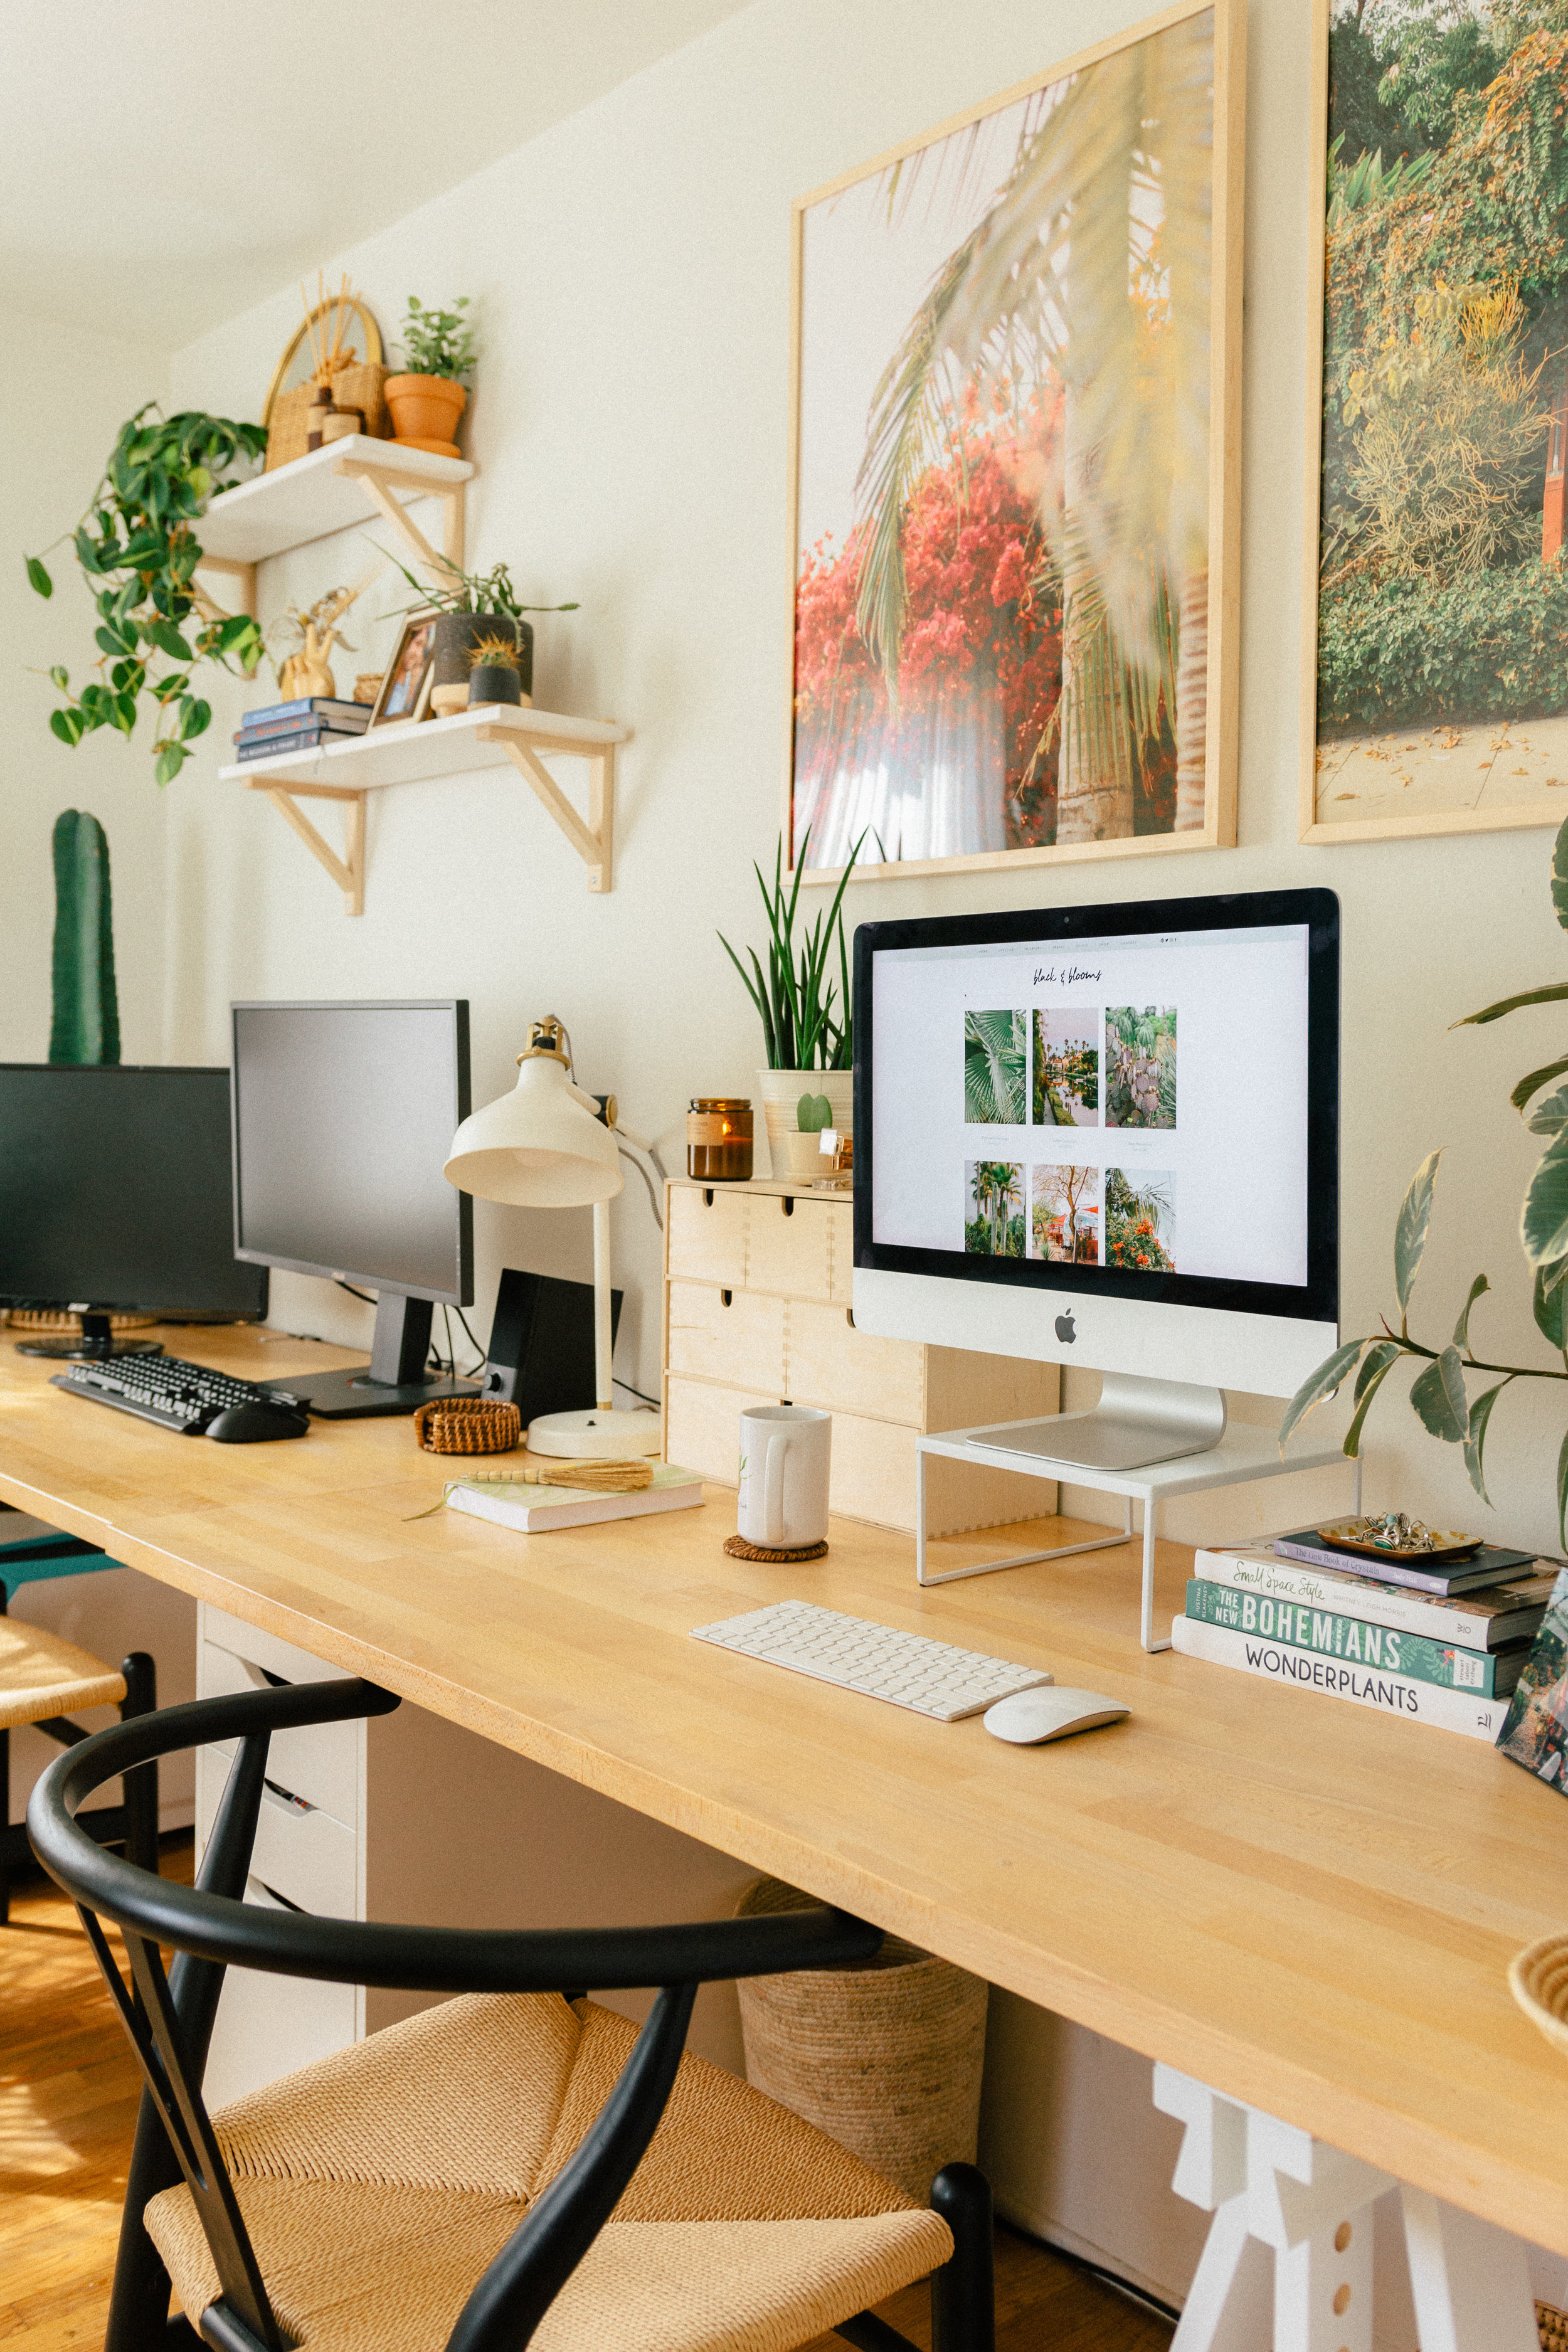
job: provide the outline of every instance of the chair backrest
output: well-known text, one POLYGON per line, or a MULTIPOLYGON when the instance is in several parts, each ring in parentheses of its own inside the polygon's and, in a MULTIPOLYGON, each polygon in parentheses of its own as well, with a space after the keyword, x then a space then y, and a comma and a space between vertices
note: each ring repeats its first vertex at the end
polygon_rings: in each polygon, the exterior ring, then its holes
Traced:
POLYGON ((881 1944, 880 1931, 832 1908, 721 1921, 590 1931, 448 1929, 334 1919, 243 1903, 272 1731, 390 1713, 397 1697, 360 1680, 282 1685, 169 1708, 96 1733, 58 1759, 36 1785, 28 1811, 29 1836, 40 1862, 75 1902, 142 2068, 147 2090, 195 2201, 219 2275, 221 2296, 202 2321, 209 2337, 241 2352, 285 2352, 278 2323, 200 2090, 225 1969, 236 1964, 302 1978, 435 1992, 567 1992, 658 1987, 654 2007, 595 2124, 476 2285, 450 2338, 447 2352, 519 2352, 611 2213, 656 2130, 676 2076, 697 1987, 704 1981, 864 1962, 881 1944), (75 1824, 74 1814, 97 1787, 153 1757, 236 1738, 239 1742, 195 1888, 177 1886, 105 1851, 75 1824), (106 1918, 122 1930, 132 1981, 126 1985, 103 1932, 106 1918), (165 1974, 159 1944, 179 1955, 165 1974))

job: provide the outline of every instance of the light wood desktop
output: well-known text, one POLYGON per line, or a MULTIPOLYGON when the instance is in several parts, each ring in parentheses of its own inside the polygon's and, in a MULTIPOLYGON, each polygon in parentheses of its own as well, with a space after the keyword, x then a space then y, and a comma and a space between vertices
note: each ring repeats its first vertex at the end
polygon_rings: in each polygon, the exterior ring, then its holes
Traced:
MULTIPOLYGON (((302 1441, 234 1447, 178 1436, 58 1392, 41 1364, 0 1343, 0 1495, 177 1587, 750 1864, 784 1876, 1005 1987, 1552 2251, 1568 2254, 1568 2071, 1511 2002, 1504 1972, 1519 1947, 1568 1920, 1568 1854, 1561 1798, 1475 1742, 1138 1646, 1134 1548, 921 1591, 914 1585, 910 1538, 837 1520, 823 1563, 773 1570, 725 1556, 734 1504, 721 1489, 701 1511, 527 1538, 454 1513, 416 1519, 456 1465, 419 1454, 405 1420, 317 1424, 302 1441), (692 1626, 791 1594, 1033 1664, 1124 1699, 1132 1719, 1062 1746, 1022 1750, 992 1739, 976 1718, 948 1727, 691 1643, 692 1626)), ((169 1349, 255 1378, 352 1360, 338 1351, 235 1331, 168 1330, 169 1349)), ((954 1565, 1018 1548, 1014 1528, 932 1546, 954 1565)), ((1191 1554, 1160 1546, 1161 1606, 1176 1610, 1191 1554)), ((1073 1522, 1040 1520, 1026 1539, 1068 1540, 1073 1522)))

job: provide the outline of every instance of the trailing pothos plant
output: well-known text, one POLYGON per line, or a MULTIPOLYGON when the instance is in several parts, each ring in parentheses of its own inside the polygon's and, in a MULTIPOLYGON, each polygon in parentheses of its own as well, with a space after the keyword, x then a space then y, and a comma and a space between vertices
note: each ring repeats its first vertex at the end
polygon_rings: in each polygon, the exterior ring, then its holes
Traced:
MULTIPOLYGON (((195 527, 211 496, 233 485, 222 478, 237 460, 261 455, 268 438, 264 427, 186 411, 165 419, 150 402, 123 425, 92 500, 70 539, 81 571, 96 594, 100 677, 72 692, 68 670, 57 664, 48 674, 66 701, 49 716, 52 732, 68 746, 106 724, 131 737, 143 695, 156 706, 155 776, 160 786, 174 780, 211 719, 209 704, 191 691, 191 670, 204 659, 251 677, 264 649, 256 620, 223 611, 194 581, 202 552, 195 527)), ((54 581, 40 557, 28 556, 26 574, 36 593, 51 597, 54 581)))
MULTIPOLYGON (((1490 1286, 1486 1274, 1475 1276, 1449 1340, 1435 1347, 1417 1340, 1409 1330, 1409 1306, 1427 1239, 1440 1151, 1430 1154, 1416 1171, 1399 1212, 1394 1236, 1394 1286, 1400 1318, 1397 1329, 1384 1318, 1381 1332, 1348 1341, 1316 1369, 1290 1401, 1279 1430, 1280 1446, 1309 1412, 1334 1394, 1355 1370, 1353 1416, 1342 1444, 1346 1455, 1358 1455, 1366 1415, 1389 1372, 1403 1356, 1422 1365, 1409 1390, 1410 1403, 1428 1433, 1461 1448, 1470 1482, 1482 1501, 1491 1503, 1484 1481, 1484 1445, 1493 1410, 1505 1389, 1519 1380, 1568 1381, 1568 1056, 1567 1052, 1529 1072, 1514 1086, 1510 1098, 1531 1132, 1550 1139, 1526 1188, 1519 1226, 1524 1255, 1533 1273, 1533 1319, 1558 1362, 1527 1366, 1493 1361, 1476 1353, 1470 1332, 1471 1314, 1490 1286), (1472 1397, 1468 1376, 1480 1375, 1489 1383, 1472 1397)), ((1568 981, 1557 981, 1504 999, 1452 1025, 1486 1025, 1523 1008, 1568 1001, 1568 981)), ((1552 900, 1559 923, 1568 930, 1568 827, 1566 821, 1555 838, 1551 875, 1552 900)), ((1568 1543, 1568 1439, 1565 1435, 1557 1463, 1556 1493, 1560 1532, 1568 1543)))

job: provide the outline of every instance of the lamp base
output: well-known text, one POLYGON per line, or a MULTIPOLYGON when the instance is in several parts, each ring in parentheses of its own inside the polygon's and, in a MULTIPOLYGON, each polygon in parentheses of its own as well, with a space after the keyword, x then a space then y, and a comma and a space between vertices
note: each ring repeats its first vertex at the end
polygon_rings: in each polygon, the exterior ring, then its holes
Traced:
POLYGON ((659 1454, 663 1442, 662 1414, 652 1412, 628 1412, 595 1407, 586 1410, 549 1414, 536 1418, 529 1425, 526 1443, 530 1452, 552 1457, 616 1460, 659 1454))

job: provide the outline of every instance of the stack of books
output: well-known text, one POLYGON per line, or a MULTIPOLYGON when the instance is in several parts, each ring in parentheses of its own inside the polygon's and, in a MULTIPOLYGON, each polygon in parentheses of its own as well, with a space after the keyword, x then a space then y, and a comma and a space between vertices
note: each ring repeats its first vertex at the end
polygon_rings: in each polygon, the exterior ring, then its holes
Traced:
POLYGON ((1495 1547, 1481 1547, 1461 1560, 1370 1559, 1308 1529, 1274 1538, 1270 1546, 1198 1550, 1183 1614, 1173 1622, 1173 1646, 1180 1653, 1494 1742, 1551 1599, 1559 1562, 1495 1547))
POLYGON ((325 698, 306 698, 248 712, 233 739, 240 762, 358 737, 363 732, 370 719, 373 705, 325 698))

